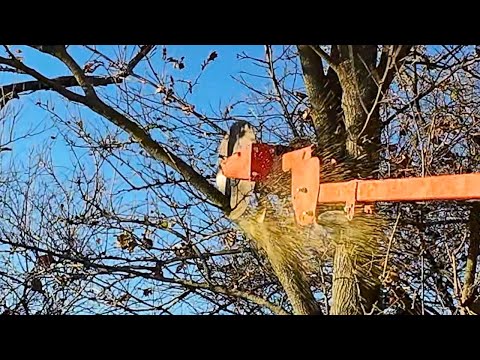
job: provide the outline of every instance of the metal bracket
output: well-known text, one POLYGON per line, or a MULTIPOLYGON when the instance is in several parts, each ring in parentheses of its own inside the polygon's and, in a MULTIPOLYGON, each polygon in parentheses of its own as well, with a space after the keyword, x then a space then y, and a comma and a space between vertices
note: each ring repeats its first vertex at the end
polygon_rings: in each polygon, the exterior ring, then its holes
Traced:
MULTIPOLYGON (((349 192, 349 198, 346 202, 344 210, 346 213, 347 218, 350 222, 352 220, 355 214, 356 206, 357 206, 359 181, 355 180, 350 182, 351 189, 349 192)), ((363 212, 367 214, 373 214, 374 210, 374 204, 363 204, 363 212)))
POLYGON ((352 188, 350 193, 350 197, 346 202, 344 210, 345 211, 347 215, 346 216, 350 222, 353 218, 355 214, 355 208, 357 200, 358 181, 354 180, 350 182, 352 188))
POLYGON ((315 222, 316 209, 320 187, 320 160, 316 157, 311 157, 312 146, 304 148, 287 153, 282 156, 282 168, 284 172, 291 170, 292 179, 291 190, 293 207, 296 220, 299 225, 308 225, 315 222))
POLYGON ((364 213, 369 214, 373 214, 374 212, 374 204, 365 204, 364 207, 364 213))

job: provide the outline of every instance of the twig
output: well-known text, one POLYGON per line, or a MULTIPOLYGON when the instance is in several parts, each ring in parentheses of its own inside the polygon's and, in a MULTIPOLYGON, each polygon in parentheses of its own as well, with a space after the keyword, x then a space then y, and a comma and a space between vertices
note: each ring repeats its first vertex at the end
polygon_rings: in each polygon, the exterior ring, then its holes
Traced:
POLYGON ((385 276, 387 268, 390 252, 396 230, 400 218, 401 212, 399 207, 398 212, 398 214, 396 220, 391 234, 389 238, 389 241, 385 257, 385 261, 382 275, 382 279, 386 277, 385 276))
POLYGON ((272 54, 272 50, 270 45, 265 45, 265 52, 266 60, 268 64, 269 74, 271 78, 280 103, 281 105, 286 119, 294 136, 299 137, 300 135, 293 122, 292 116, 288 110, 287 106, 285 103, 284 99, 280 90, 280 86, 277 78, 276 77, 273 63, 272 54))

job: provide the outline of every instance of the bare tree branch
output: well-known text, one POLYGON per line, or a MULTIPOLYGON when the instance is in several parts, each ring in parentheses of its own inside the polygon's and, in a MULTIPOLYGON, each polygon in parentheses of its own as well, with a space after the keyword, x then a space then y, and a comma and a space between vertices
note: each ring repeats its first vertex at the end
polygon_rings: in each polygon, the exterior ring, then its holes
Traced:
POLYGON ((106 104, 97 97, 89 98, 75 93, 68 90, 53 80, 46 77, 25 65, 17 59, 9 59, 0 57, 0 64, 10 65, 16 67, 50 87, 69 100, 82 104, 88 107, 104 117, 128 133, 146 149, 154 158, 163 162, 179 172, 186 180, 202 193, 216 206, 220 208, 227 214, 231 212, 229 200, 213 185, 208 182, 203 176, 199 174, 183 160, 168 150, 164 148, 157 142, 143 129, 136 123, 106 104))
POLYGON ((396 46, 392 46, 392 53, 383 51, 381 57, 379 64, 377 68, 377 73, 380 77, 384 73, 384 80, 381 85, 382 93, 385 93, 390 86, 395 76, 402 67, 405 60, 408 55, 413 47, 413 45, 400 45, 396 46), (391 58, 389 63, 388 58, 391 58), (393 64, 389 66, 389 64, 393 64))
POLYGON ((296 127, 285 103, 284 99, 280 90, 280 85, 276 76, 275 73, 272 56, 272 49, 270 45, 265 45, 265 54, 266 60, 268 64, 270 77, 271 77, 276 92, 283 110, 286 119, 294 136, 299 137, 300 135, 296 127))
POLYGON ((129 61, 126 68, 125 75, 128 75, 132 73, 134 69, 140 62, 143 59, 155 48, 155 45, 142 45, 138 53, 129 61))
MULTIPOLYGON (((4 107, 9 100, 17 98, 24 92, 32 92, 44 90, 53 90, 52 86, 37 80, 31 80, 33 81, 28 81, 4 85, 0 86, 0 93, 2 97, 0 99, 0 108, 4 107)), ((123 78, 111 77, 87 76, 86 79, 92 86, 106 86, 123 82, 123 78)), ((51 80, 54 82, 65 88, 79 86, 78 82, 74 76, 60 76, 51 80)))
POLYGON ((156 280, 168 283, 181 285, 190 289, 201 289, 211 291, 216 293, 234 297, 250 301, 259 305, 267 308, 277 315, 289 315, 285 310, 259 297, 243 291, 232 289, 228 289, 222 286, 205 283, 195 282, 179 279, 171 278, 155 275, 154 269, 153 267, 149 273, 133 269, 127 266, 112 266, 93 262, 85 258, 71 256, 70 254, 64 254, 25 244, 16 244, 6 240, 0 239, 0 243, 14 245, 18 247, 57 257, 79 263, 86 267, 104 270, 110 273, 125 273, 144 278, 156 280))

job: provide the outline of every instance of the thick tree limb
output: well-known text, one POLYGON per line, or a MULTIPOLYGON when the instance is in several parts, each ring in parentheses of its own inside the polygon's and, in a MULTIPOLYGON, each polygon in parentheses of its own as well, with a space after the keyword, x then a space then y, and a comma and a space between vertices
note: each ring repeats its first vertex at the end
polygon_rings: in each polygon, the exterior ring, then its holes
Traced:
POLYGON ((144 58, 154 49, 155 45, 145 45, 141 46, 140 51, 131 59, 127 65, 126 70, 126 74, 131 74, 140 61, 144 58))
MULTIPOLYGON (((346 154, 353 159, 363 158, 362 167, 358 172, 360 176, 367 177, 371 176, 377 167, 378 159, 378 147, 380 143, 380 128, 376 98, 378 88, 372 72, 375 68, 377 49, 377 45, 338 45, 337 49, 338 63, 333 69, 338 76, 342 92, 341 101, 341 108, 346 131, 345 144, 346 154), (361 128, 365 125, 365 136, 360 139, 361 128)), ((353 224, 340 234, 341 241, 335 246, 332 292, 332 304, 331 313, 343 315, 369 313, 379 294, 379 289, 375 274, 369 279, 359 272, 363 260, 355 257, 355 247, 358 241, 357 237, 360 232, 371 242, 371 246, 376 246, 372 232, 363 234, 363 231, 353 224)))
POLYGON ((49 54, 57 58, 63 62, 67 66, 74 76, 78 83, 82 88, 87 96, 91 97, 96 95, 94 89, 87 79, 84 72, 80 66, 76 62, 68 53, 64 45, 47 46, 42 45, 38 46, 32 46, 41 51, 49 54))
MULTIPOLYGON (((46 90, 52 90, 53 88, 49 85, 37 80, 31 80, 33 81, 28 81, 0 86, 0 109, 4 107, 8 101, 14 98, 18 98, 22 93, 46 90)), ((88 82, 93 86, 104 86, 123 82, 123 78, 111 77, 87 76, 88 82)), ((52 79, 54 82, 65 88, 79 86, 77 81, 74 76, 63 76, 52 79)))
MULTIPOLYGON (((337 115, 340 109, 341 89, 338 83, 338 78, 335 73, 331 73, 329 68, 329 72, 326 76, 323 69, 322 59, 309 45, 299 45, 298 48, 303 74, 304 82, 313 112, 312 117, 316 132, 318 144, 320 148, 328 146, 330 151, 341 153, 341 149, 343 145, 343 127, 341 124, 341 118, 337 115), (336 144, 341 148, 333 150, 336 144)), ((335 156, 341 157, 340 153, 335 156)))
POLYGON ((69 100, 82 103, 85 97, 81 95, 71 91, 65 88, 61 85, 57 83, 52 79, 47 78, 35 70, 29 67, 24 64, 19 60, 15 58, 5 58, 0 56, 0 64, 8 65, 16 68, 33 77, 38 81, 42 82, 46 86, 56 91, 65 97, 67 97, 69 100))

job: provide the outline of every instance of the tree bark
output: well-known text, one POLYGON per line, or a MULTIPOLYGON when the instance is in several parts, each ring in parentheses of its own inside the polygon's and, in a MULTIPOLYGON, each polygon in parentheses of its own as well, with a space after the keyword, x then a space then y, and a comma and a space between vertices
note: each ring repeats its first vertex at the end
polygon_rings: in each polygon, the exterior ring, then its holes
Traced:
POLYGON ((287 264, 281 261, 275 260, 270 262, 279 280, 287 295, 295 315, 321 315, 321 312, 316 300, 313 295, 311 290, 308 285, 308 281, 304 273, 293 264, 287 264))
POLYGON ((358 290, 354 264, 350 255, 351 253, 350 245, 346 243, 338 244, 335 250, 334 263, 334 268, 332 294, 332 306, 330 312, 333 315, 358 315, 362 313, 360 302, 360 295, 358 290))
MULTIPOLYGON (((331 45, 330 55, 316 45, 311 46, 303 45, 298 47, 306 89, 313 109, 313 119, 320 148, 328 147, 337 157, 344 161, 346 166, 354 170, 346 173, 346 180, 350 177, 372 178, 378 168, 382 126, 380 121, 378 105, 384 96, 412 45, 397 45, 383 46, 378 63, 378 45, 331 45), (330 67, 324 72, 324 63, 330 67)), ((362 229, 357 229, 351 224, 340 233, 334 257, 332 307, 331 314, 358 314, 370 310, 379 293, 379 285, 372 286, 372 281, 365 281, 357 271, 359 259, 355 258, 355 241, 362 229)))
POLYGON ((278 219, 271 219, 264 221, 265 212, 260 211, 256 214, 247 214, 243 216, 235 221, 246 234, 255 242, 257 247, 262 249, 266 254, 269 262, 276 276, 283 288, 289 300, 295 315, 322 315, 321 310, 310 288, 307 276, 303 245, 303 241, 299 242, 300 237, 293 237, 284 234, 284 230, 278 226, 278 219))
MULTIPOLYGON (((341 58, 336 70, 342 87, 342 99, 341 104, 343 112, 346 132, 345 146, 347 155, 351 158, 357 160, 362 158, 362 166, 357 168, 353 175, 364 177, 370 177, 378 165, 378 150, 380 143, 380 126, 375 102, 376 86, 372 74, 375 64, 376 46, 340 46, 339 51, 341 58)), ((375 289, 366 286, 364 279, 358 276, 356 270, 357 264, 353 249, 355 245, 357 231, 352 224, 342 232, 340 241, 335 250, 332 294, 332 314, 354 315, 369 311, 376 297, 375 289)))
POLYGON ((298 48, 303 74, 304 81, 306 89, 312 109, 312 117, 317 139, 317 145, 321 153, 332 155, 338 159, 343 158, 344 154, 344 139, 345 135, 344 126, 340 116, 341 106, 341 88, 336 73, 329 68, 326 75, 323 68, 322 59, 307 45, 300 45, 298 48))

